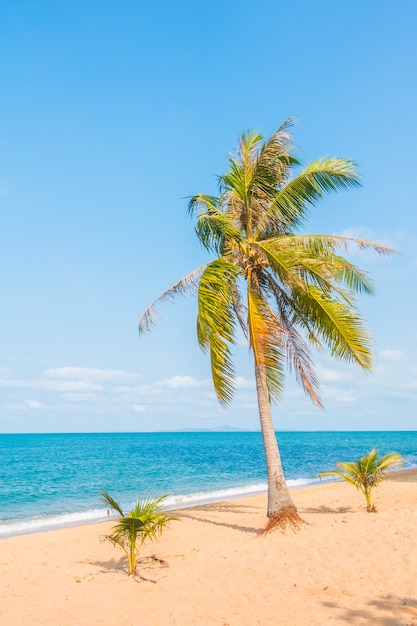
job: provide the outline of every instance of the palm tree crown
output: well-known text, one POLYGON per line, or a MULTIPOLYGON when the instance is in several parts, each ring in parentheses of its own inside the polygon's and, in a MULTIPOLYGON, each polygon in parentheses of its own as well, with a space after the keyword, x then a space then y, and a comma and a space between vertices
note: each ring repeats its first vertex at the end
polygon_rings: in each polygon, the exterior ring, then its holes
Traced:
POLYGON ((306 220, 308 211, 323 195, 337 190, 357 187, 359 183, 355 163, 339 158, 319 158, 291 177, 291 173, 299 163, 293 155, 293 145, 290 130, 294 120, 288 118, 268 140, 253 131, 243 134, 236 154, 230 157, 226 173, 219 178, 219 196, 198 194, 189 201, 189 212, 197 218, 196 233, 204 248, 216 257, 182 279, 161 296, 142 316, 139 327, 142 332, 150 329, 159 303, 186 292, 198 292, 197 334, 200 347, 210 354, 213 383, 220 403, 226 404, 233 396, 235 376, 231 352, 238 324, 247 338, 254 358, 259 410, 266 451, 269 482, 268 517, 283 509, 296 510, 290 498, 272 498, 272 491, 287 491, 281 470, 272 470, 271 453, 275 458, 272 466, 280 465, 278 449, 270 450, 272 421, 269 404, 281 397, 286 369, 292 370, 309 397, 320 407, 319 387, 309 347, 321 348, 327 346, 336 358, 356 362, 366 370, 371 368, 370 338, 356 309, 355 293, 372 293, 372 284, 366 275, 337 252, 351 243, 385 254, 392 250, 369 241, 336 236, 306 235, 298 233, 306 220))

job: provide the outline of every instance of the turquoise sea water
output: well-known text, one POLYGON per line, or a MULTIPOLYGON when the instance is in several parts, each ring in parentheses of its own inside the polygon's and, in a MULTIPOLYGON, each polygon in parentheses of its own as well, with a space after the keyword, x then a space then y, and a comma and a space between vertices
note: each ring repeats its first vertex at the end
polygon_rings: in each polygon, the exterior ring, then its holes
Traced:
MULTIPOLYGON (((108 513, 99 500, 99 492, 107 489, 128 510, 140 496, 159 496, 169 492, 168 505, 177 508, 205 502, 266 491, 266 472, 261 434, 257 432, 238 432, 206 433, 189 432, 185 433, 132 433, 0 435, 0 537, 80 523, 86 523, 106 519, 108 513)), ((390 451, 400 452, 406 460, 406 467, 417 467, 417 431, 406 432, 277 432, 285 472, 290 488, 315 482, 317 473, 332 468, 336 460, 356 460, 374 446, 383 454, 390 451)))

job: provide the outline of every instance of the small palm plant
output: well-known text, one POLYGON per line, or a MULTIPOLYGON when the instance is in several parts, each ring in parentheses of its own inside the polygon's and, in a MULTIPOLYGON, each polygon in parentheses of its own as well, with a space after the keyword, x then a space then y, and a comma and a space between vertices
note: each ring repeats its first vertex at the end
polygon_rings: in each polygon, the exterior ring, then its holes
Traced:
POLYGON ((120 547, 126 555, 128 560, 130 575, 136 575, 137 571, 137 562, 139 553, 146 540, 155 540, 162 532, 170 521, 176 519, 174 516, 169 514, 163 507, 162 503, 167 496, 165 495, 157 499, 148 498, 144 499, 139 499, 136 505, 129 513, 125 514, 118 503, 106 492, 101 492, 101 499, 105 504, 120 515, 118 523, 114 526, 110 535, 104 537, 104 539, 120 547))
POLYGON ((400 454, 393 452, 387 453, 384 457, 379 457, 378 451, 374 448, 360 459, 354 462, 338 462, 334 464, 339 470, 328 471, 320 473, 318 477, 329 476, 334 476, 339 477, 352 484, 365 495, 367 507, 367 512, 377 512, 372 499, 372 489, 382 481, 386 472, 390 469, 402 465, 403 460, 400 454))

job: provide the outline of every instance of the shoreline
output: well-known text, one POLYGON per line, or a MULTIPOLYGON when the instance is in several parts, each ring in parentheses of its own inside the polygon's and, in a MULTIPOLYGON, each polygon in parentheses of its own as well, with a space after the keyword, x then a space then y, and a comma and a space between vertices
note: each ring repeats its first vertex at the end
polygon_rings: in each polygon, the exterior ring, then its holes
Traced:
POLYGON ((197 506, 179 511, 177 521, 172 522, 157 543, 144 544, 139 579, 128 577, 123 552, 99 538, 109 532, 113 522, 103 522, 36 534, 11 537, 2 541, 0 624, 40 623, 44 626, 89 626, 102 623, 111 626, 135 626, 139 619, 144 626, 206 626, 285 626, 289 624, 321 626, 325 624, 342 626, 348 622, 356 625, 394 623, 417 626, 417 599, 415 589, 417 573, 415 524, 417 520, 417 470, 405 470, 376 488, 374 494, 378 513, 365 513, 363 495, 347 483, 334 481, 297 489, 294 498, 300 514, 306 523, 298 532, 274 532, 262 538, 256 534, 266 521, 266 495, 261 495, 197 506))
MULTIPOLYGON (((7 539, 29 535, 37 535, 41 533, 58 531, 76 527, 89 526, 108 522, 116 520, 118 516, 115 514, 105 514, 103 511, 102 518, 98 517, 90 520, 85 519, 78 521, 63 521, 53 522, 48 525, 47 518, 41 518, 41 525, 38 527, 27 528, 20 530, 2 533, 0 528, 0 542, 7 539)), ((176 503, 170 504, 164 508, 170 511, 182 511, 196 508, 203 506, 238 500, 255 496, 265 495, 267 492, 267 486, 264 488, 255 488, 246 493, 244 489, 234 488, 227 489, 224 495, 210 497, 207 491, 207 495, 200 498, 195 498, 191 501, 183 504, 176 503), (236 490, 235 494, 231 493, 236 490)), ((294 479, 290 487, 290 491, 295 491, 300 489, 313 488, 316 486, 336 483, 341 481, 330 479, 325 479, 321 481, 318 479, 294 479), (298 484, 294 484, 297 480, 302 481, 312 481, 298 484)), ((385 476, 385 480, 396 481, 417 482, 417 467, 403 470, 395 470, 390 472, 385 476)), ((24 523, 35 518, 28 518, 20 520, 13 520, 9 525, 24 523)), ((74 515, 65 513, 52 516, 52 518, 57 518, 74 515)), ((8 526, 5 523, 3 527, 8 526)))

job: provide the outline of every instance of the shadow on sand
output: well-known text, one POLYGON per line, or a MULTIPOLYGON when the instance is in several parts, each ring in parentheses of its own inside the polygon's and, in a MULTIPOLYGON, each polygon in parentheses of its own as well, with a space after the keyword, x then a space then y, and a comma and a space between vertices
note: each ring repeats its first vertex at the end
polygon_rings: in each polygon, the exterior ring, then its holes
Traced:
POLYGON ((375 624, 379 626, 417 626, 417 599, 392 596, 386 596, 368 602, 369 608, 355 609, 347 607, 341 607, 335 602, 324 602, 323 605, 330 608, 340 608, 344 613, 338 616, 337 621, 344 622, 351 624, 375 624))
MULTIPOLYGON (((147 577, 149 573, 155 574, 159 574, 162 569, 169 567, 168 563, 154 555, 143 557, 138 559, 137 564, 137 574, 133 578, 138 582, 150 582, 155 583, 163 576, 160 576, 156 579, 147 577)), ((129 569, 127 557, 124 556, 118 559, 112 559, 108 561, 91 561, 90 564, 99 568, 99 573, 104 574, 116 574, 114 573, 129 575, 129 569)))
POLYGON ((331 507, 324 505, 317 507, 306 507, 299 510, 300 515, 307 513, 315 514, 336 513, 355 513, 355 510, 348 506, 335 507, 331 507))
POLYGON ((259 533, 259 528, 244 526, 238 523, 233 524, 212 519, 206 516, 199 516, 198 513, 205 513, 209 514, 214 513, 231 513, 239 515, 245 513, 259 511, 259 507, 254 506, 229 503, 218 503, 214 504, 202 505, 178 512, 176 516, 180 519, 192 519, 199 522, 212 524, 218 526, 225 527, 255 535, 259 533))

